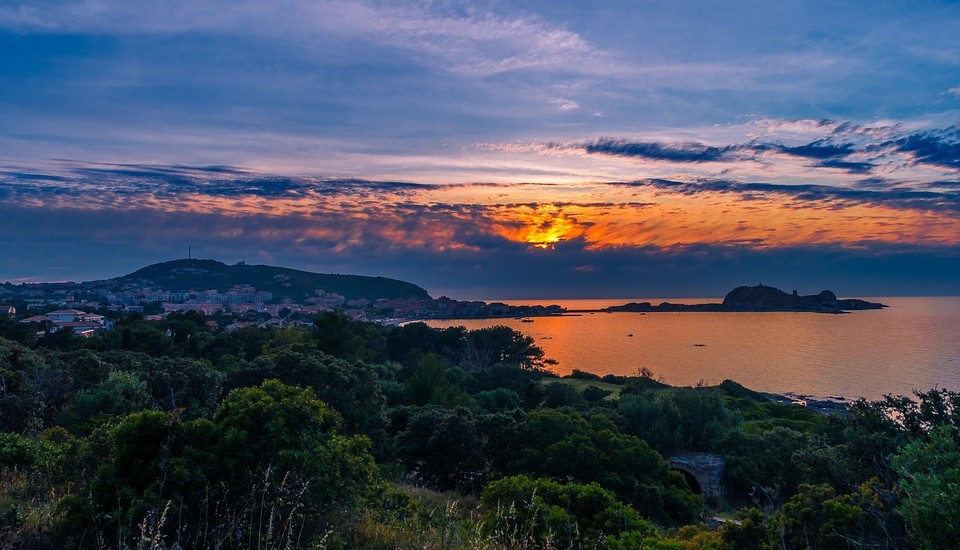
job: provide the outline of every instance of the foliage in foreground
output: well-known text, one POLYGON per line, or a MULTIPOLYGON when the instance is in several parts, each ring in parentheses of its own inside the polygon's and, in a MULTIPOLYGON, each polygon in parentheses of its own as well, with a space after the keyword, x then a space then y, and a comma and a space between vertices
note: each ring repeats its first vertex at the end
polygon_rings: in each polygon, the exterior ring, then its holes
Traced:
POLYGON ((420 323, 390 328, 355 322, 335 314, 320 315, 311 329, 250 327, 229 333, 208 328, 203 317, 189 312, 151 323, 135 317, 119 321, 117 330, 86 340, 68 334, 30 339, 17 323, 0 323, 0 546, 9 547, 152 548, 344 547, 373 548, 945 548, 960 538, 960 395, 943 390, 850 405, 844 415, 821 415, 802 407, 778 404, 729 380, 715 387, 669 388, 644 371, 633 377, 602 377, 582 372, 563 379, 539 369, 544 356, 531 339, 506 328, 433 330, 420 323), (708 507, 663 458, 677 451, 709 452, 724 457, 727 498, 708 507), (701 523, 715 513, 727 517, 726 522, 701 523))

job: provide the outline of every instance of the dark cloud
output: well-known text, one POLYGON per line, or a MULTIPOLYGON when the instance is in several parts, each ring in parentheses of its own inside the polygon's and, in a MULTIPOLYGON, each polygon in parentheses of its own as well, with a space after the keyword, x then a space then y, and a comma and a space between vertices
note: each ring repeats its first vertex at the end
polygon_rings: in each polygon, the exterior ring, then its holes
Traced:
POLYGON ((827 159, 816 164, 817 167, 832 168, 845 170, 849 173, 854 174, 867 174, 871 172, 874 166, 871 162, 855 162, 836 159, 827 159))
POLYGON ((851 144, 835 144, 822 140, 818 140, 804 145, 796 146, 779 146, 778 150, 784 153, 795 156, 814 159, 835 159, 844 157, 854 152, 854 146, 851 144))
MULTIPOLYGON (((30 226, 16 242, 7 243, 0 258, 0 280, 24 277, 85 280, 117 276, 157 261, 185 256, 188 244, 196 254, 232 263, 242 260, 316 271, 391 276, 420 284, 436 295, 443 293, 460 298, 512 298, 721 296, 732 287, 759 281, 807 293, 829 288, 842 296, 906 294, 960 294, 960 248, 870 243, 756 249, 747 242, 736 245, 700 245, 665 248, 647 247, 596 249, 582 239, 565 240, 549 250, 536 249, 479 230, 477 224, 464 220, 453 233, 471 247, 442 250, 414 242, 399 243, 379 237, 381 228, 372 225, 341 228, 341 233, 323 234, 344 221, 336 218, 319 225, 305 223, 304 218, 158 212, 149 210, 125 211, 106 217, 98 211, 27 209, 0 205, 0 231, 30 226), (345 236, 357 238, 363 245, 340 248, 345 236)), ((426 228, 437 220, 423 219, 403 222, 426 228)))
POLYGON ((402 194, 431 187, 424 184, 399 181, 381 181, 311 177, 283 176, 260 174, 228 167, 212 166, 191 167, 187 166, 115 165, 70 163, 58 174, 29 173, 13 171, 0 171, 0 188, 5 185, 15 193, 33 196, 68 195, 85 196, 92 190, 121 195, 155 196, 173 199, 186 193, 225 198, 234 197, 294 198, 314 195, 331 196, 339 195, 350 196, 389 193, 402 194))
POLYGON ((854 174, 867 174, 873 169, 873 163, 861 161, 855 162, 843 160, 848 156, 859 151, 857 147, 850 143, 835 143, 825 140, 818 140, 796 146, 789 146, 778 143, 768 143, 756 142, 718 146, 712 146, 699 143, 640 142, 608 138, 603 138, 580 146, 585 153, 685 163, 730 162, 748 160, 758 160, 763 153, 774 152, 795 157, 819 161, 813 167, 842 169, 854 174))
POLYGON ((66 177, 47 174, 10 171, 0 171, 0 178, 9 178, 14 180, 27 181, 65 181, 66 177))
POLYGON ((952 127, 940 130, 915 133, 888 143, 898 151, 911 155, 917 163, 925 164, 960 170, 960 129, 952 127))
POLYGON ((960 192, 942 192, 904 188, 892 186, 884 190, 830 186, 814 184, 781 184, 746 182, 717 179, 702 180, 694 182, 686 182, 663 179, 648 179, 629 182, 617 182, 610 185, 637 187, 650 187, 691 196, 706 192, 739 194, 746 197, 760 193, 785 197, 808 202, 844 202, 881 205, 896 208, 960 212, 960 192))
POLYGON ((960 189, 960 179, 956 180, 942 180, 925 183, 925 187, 932 188, 955 188, 960 189))
MULTIPOLYGON (((388 200, 399 200, 408 195, 412 198, 436 186, 399 181, 380 181, 263 175, 225 169, 208 170, 203 168, 134 166, 108 167, 84 167, 71 168, 63 174, 44 174, 30 173, 28 178, 17 172, 0 172, 0 192, 5 197, 30 197, 37 199, 98 197, 100 206, 110 206, 112 199, 118 208, 130 205, 122 197, 133 202, 152 196, 175 204, 185 194, 222 198, 252 197, 269 199, 314 197, 334 200, 338 197, 349 198, 353 207, 379 208, 388 200)), ((755 199, 764 194, 790 197, 795 200, 815 202, 842 201, 887 205, 892 207, 960 211, 960 193, 952 191, 934 191, 938 187, 956 188, 956 183, 948 182, 922 188, 899 187, 884 180, 873 178, 870 186, 844 187, 810 184, 791 185, 757 182, 741 182, 723 179, 704 179, 693 181, 656 179, 611 183, 617 185, 652 187, 690 196, 705 192, 740 194, 743 199, 755 199)), ((537 209, 545 205, 561 208, 570 206, 591 207, 613 207, 613 203, 595 201, 585 203, 543 202, 489 204, 484 208, 461 204, 408 202, 404 207, 409 215, 454 214, 462 217, 482 215, 488 207, 537 209)), ((869 173, 870 164, 826 158, 819 165, 846 170, 853 173, 869 173)), ((645 207, 647 203, 632 202, 619 205, 625 208, 645 207)), ((325 216, 330 213, 322 208, 317 215, 325 216)), ((713 153, 703 152, 702 159, 713 153)))
MULTIPOLYGON (((570 296, 622 296, 655 293, 714 295, 749 279, 801 281, 791 273, 805 273, 839 289, 844 281, 875 281, 878 294, 895 282, 909 293, 910 279, 899 279, 900 261, 915 260, 920 265, 955 267, 958 249, 917 246, 893 249, 873 241, 834 245, 768 249, 764 238, 748 233, 713 244, 662 248, 635 245, 604 248, 601 243, 575 238, 553 244, 549 251, 532 248, 516 230, 552 221, 518 215, 552 209, 583 229, 595 220, 575 209, 643 209, 652 203, 599 200, 589 197, 583 202, 499 198, 493 189, 488 200, 474 204, 454 202, 445 194, 430 195, 436 186, 397 181, 278 176, 215 167, 68 166, 48 175, 33 171, 9 170, 0 174, 0 231, 19 238, 6 243, 0 255, 0 278, 28 277, 85 279, 117 275, 163 259, 180 256, 187 246, 227 262, 247 260, 328 272, 347 272, 393 276, 466 297, 570 296), (301 211, 271 212, 270 198, 303 198, 301 211), (211 198, 207 212, 185 212, 185 195, 211 198), (265 201, 239 201, 245 197, 261 198, 265 201), (836 267, 836 275, 822 266, 836 267)), ((770 206, 746 200, 776 198, 784 207, 812 214, 859 204, 944 212, 948 221, 960 213, 960 183, 939 180, 936 185, 902 184, 878 178, 863 178, 847 187, 812 184, 792 185, 706 177, 695 181, 656 179, 609 183, 689 196, 705 193, 733 194, 743 212, 770 206)), ((960 284, 930 270, 931 293, 960 284)), ((845 170, 856 170, 840 157, 817 160, 845 170)), ((649 231, 659 231, 654 218, 646 223, 649 231)))
POLYGON ((602 138, 583 146, 583 150, 587 153, 670 161, 674 162, 693 163, 715 162, 724 160, 728 160, 730 153, 740 150, 741 146, 731 146, 717 147, 696 143, 685 143, 673 144, 658 142, 634 142, 609 138, 602 138))

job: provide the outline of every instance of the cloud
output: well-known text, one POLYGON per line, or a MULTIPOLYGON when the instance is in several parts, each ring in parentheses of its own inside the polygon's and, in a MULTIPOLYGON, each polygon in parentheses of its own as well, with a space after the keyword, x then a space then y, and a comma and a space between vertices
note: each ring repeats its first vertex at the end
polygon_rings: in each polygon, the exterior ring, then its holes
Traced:
POLYGON ((129 164, 121 165, 64 161, 60 163, 61 174, 28 173, 0 168, 0 187, 19 194, 41 198, 51 196, 86 197, 92 192, 103 192, 115 195, 135 195, 165 197, 175 201, 178 196, 199 195, 210 197, 225 197, 298 198, 328 195, 359 196, 388 193, 400 196, 407 192, 430 187, 423 184, 400 181, 379 181, 356 179, 292 176, 264 174, 227 166, 204 167, 143 165, 129 164))
POLYGON ((719 147, 709 146, 698 143, 680 143, 634 142, 609 138, 601 138, 581 146, 586 153, 627 157, 635 157, 648 159, 687 163, 694 163, 713 162, 729 160, 731 153, 738 151, 742 148, 736 145, 719 147))
POLYGON ((409 1, 385 4, 359 0, 328 0, 321 2, 289 0, 267 3, 254 0, 193 2, 186 0, 173 0, 159 4, 133 4, 119 0, 82 0, 78 2, 38 1, 0 7, 0 27, 38 32, 136 34, 144 33, 163 34, 203 33, 266 36, 273 40, 294 41, 309 47, 317 37, 359 39, 409 51, 450 71, 480 77, 520 70, 577 70, 593 73, 598 70, 594 65, 605 56, 577 33, 531 15, 505 15, 471 6, 462 7, 454 3, 428 3, 409 1))
POLYGON ((734 194, 754 197, 757 193, 785 197, 812 205, 816 203, 839 203, 876 205, 902 209, 960 212, 960 191, 941 192, 900 188, 893 186, 881 190, 873 189, 851 188, 812 184, 780 184, 757 182, 744 182, 716 179, 701 180, 696 182, 686 182, 661 179, 652 179, 627 182, 616 182, 609 185, 632 187, 650 187, 690 196, 708 193, 734 194))
POLYGON ((559 110, 564 111, 570 111, 579 109, 580 105, 575 101, 570 99, 560 98, 554 98, 549 101, 559 110))
POLYGON ((712 140, 681 140, 673 138, 643 139, 604 136, 591 139, 513 143, 485 143, 477 147, 506 155, 522 155, 533 153, 543 157, 621 160, 621 169, 610 163, 602 165, 607 174, 617 174, 623 180, 663 178, 691 182, 707 179, 731 179, 739 181, 763 181, 778 184, 799 184, 812 182, 833 187, 855 187, 864 176, 882 177, 885 181, 919 189, 932 181, 946 181, 960 170, 960 125, 931 126, 939 120, 917 121, 874 121, 869 123, 835 120, 774 120, 766 119, 735 127, 719 127, 700 133, 712 140))
MULTIPOLYGON (((310 269, 396 276, 437 289, 482 297, 539 292, 561 296, 571 288, 586 295, 635 294, 627 291, 640 281, 660 289, 710 288, 709 271, 726 274, 723 284, 741 284, 734 267, 747 265, 765 280, 791 273, 773 262, 785 262, 791 251, 804 257, 785 264, 827 275, 815 262, 842 263, 843 251, 869 266, 873 256, 908 258, 907 249, 921 250, 917 261, 937 265, 951 264, 936 254, 960 253, 960 188, 947 179, 909 187, 874 176, 849 189, 817 184, 784 184, 711 178, 689 181, 661 178, 608 183, 553 185, 514 183, 427 185, 402 181, 276 175, 231 167, 130 164, 120 165, 60 162, 50 173, 7 168, 0 171, 0 231, 16 236, 0 263, 0 278, 91 278, 117 275, 158 260, 176 256, 190 244, 200 253, 228 261, 259 261, 310 269)), ((851 281, 856 267, 846 266, 851 281)))
POLYGON ((869 162, 854 162, 835 159, 826 159, 816 164, 816 167, 840 169, 852 174, 869 174, 875 166, 869 162))
POLYGON ((657 178, 608 183, 555 185, 513 183, 490 184, 425 185, 411 182, 272 175, 225 167, 212 170, 182 166, 65 164, 49 179, 33 171, 27 179, 10 169, 0 175, 0 195, 11 208, 44 209, 54 212, 99 212, 106 220, 134 211, 150 211, 153 219, 166 213, 210 217, 211 230, 272 247, 288 240, 316 253, 350 254, 354 248, 370 252, 410 251, 495 250, 504 246, 554 249, 576 239, 593 248, 677 247, 695 243, 755 246, 759 248, 791 246, 803 243, 912 242, 919 244, 960 243, 960 189, 944 184, 906 187, 878 178, 862 179, 856 187, 843 187, 815 184, 785 184, 702 177, 691 181, 657 178))
POLYGON ((960 170, 960 127, 951 127, 940 130, 914 133, 889 142, 897 151, 910 155, 916 163, 945 167, 956 170, 960 170))
MULTIPOLYGON (((842 160, 857 151, 855 145, 850 143, 835 144, 823 139, 799 145, 789 146, 777 143, 750 142, 716 146, 693 142, 677 143, 670 142, 632 141, 610 138, 601 138, 580 146, 587 154, 597 154, 681 163, 694 163, 759 161, 766 156, 779 153, 787 156, 820 161, 811 166, 816 167, 842 169, 851 173, 862 174, 869 173, 873 167, 872 163, 865 161, 856 162, 842 160)), ((554 147, 558 151, 575 149, 577 146, 559 144, 554 147)))
POLYGON ((816 159, 833 159, 845 157, 855 151, 853 144, 835 144, 827 142, 823 140, 818 140, 806 144, 792 147, 786 146, 780 146, 778 150, 787 154, 802 157, 816 159))
POLYGON ((487 12, 459 14, 439 14, 409 5, 393 10, 372 11, 373 28, 393 44, 430 55, 443 61, 448 69, 474 76, 485 76, 526 69, 578 70, 592 72, 587 62, 600 59, 601 54, 578 34, 530 17, 506 17, 487 12))
MULTIPOLYGON (((343 225, 344 218, 317 219, 313 227, 302 218, 262 215, 240 217, 219 213, 162 212, 146 209, 120 211, 107 216, 100 211, 23 208, 0 203, 0 229, 6 233, 20 227, 30 227, 0 255, 0 280, 29 277, 39 280, 86 280, 118 276, 157 261, 185 256, 189 244, 196 255, 233 263, 242 260, 323 272, 353 273, 396 277, 425 286, 434 295, 446 294, 458 298, 509 298, 721 296, 732 287, 761 280, 814 293, 828 287, 842 296, 959 292, 960 248, 951 246, 866 242, 854 247, 837 244, 826 244, 759 249, 746 244, 728 245, 701 243, 671 247, 592 248, 584 238, 561 242, 549 250, 537 249, 480 231, 470 212, 455 210, 467 216, 456 231, 457 236, 474 232, 469 245, 439 249, 420 245, 398 246, 375 225, 343 225)), ((412 212, 400 211, 396 220, 436 232, 436 219, 409 217, 412 212)))

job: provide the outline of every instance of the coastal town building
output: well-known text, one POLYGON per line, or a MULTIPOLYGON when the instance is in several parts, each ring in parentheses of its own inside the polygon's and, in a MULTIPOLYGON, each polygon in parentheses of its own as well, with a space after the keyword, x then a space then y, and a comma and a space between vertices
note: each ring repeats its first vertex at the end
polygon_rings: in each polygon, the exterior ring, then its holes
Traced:
POLYGON ((91 336, 97 331, 112 328, 102 315, 74 309, 54 310, 42 315, 36 315, 22 319, 20 323, 31 323, 40 325, 44 332, 54 332, 66 328, 72 328, 76 334, 87 337, 91 336))

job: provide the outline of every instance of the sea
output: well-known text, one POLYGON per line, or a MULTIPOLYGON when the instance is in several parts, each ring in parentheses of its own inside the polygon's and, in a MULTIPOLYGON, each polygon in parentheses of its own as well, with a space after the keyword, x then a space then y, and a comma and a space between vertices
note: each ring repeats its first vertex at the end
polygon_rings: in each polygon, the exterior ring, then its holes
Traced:
MULTIPOLYGON (((469 329, 505 325, 529 335, 557 363, 547 368, 563 376, 576 369, 597 374, 634 375, 647 368, 655 377, 671 385, 713 385, 730 378, 754 390, 808 396, 812 398, 879 399, 886 395, 911 395, 915 391, 943 388, 960 392, 960 297, 867 297, 890 306, 881 310, 857 311, 842 315, 792 312, 721 312, 584 313, 552 317, 535 317, 531 323, 516 319, 429 320, 433 327, 464 326, 469 329)), ((709 303, 723 301, 719 298, 666 299, 628 298, 604 300, 500 300, 510 304, 558 304, 570 310, 592 310, 633 302, 709 303)))

